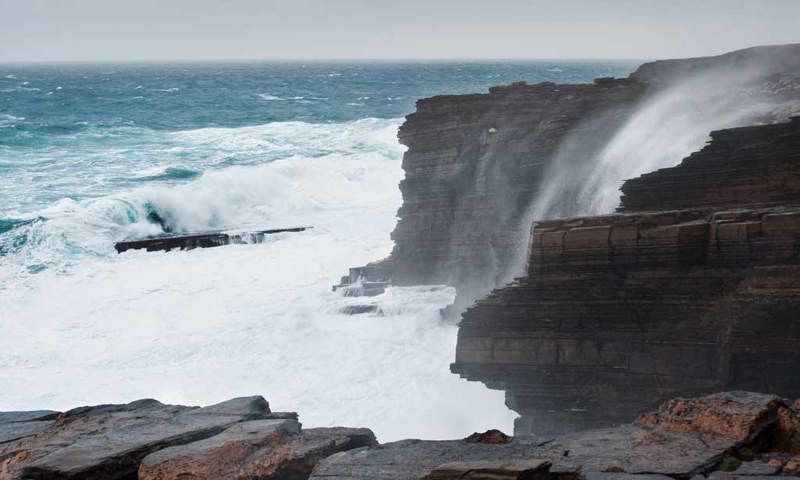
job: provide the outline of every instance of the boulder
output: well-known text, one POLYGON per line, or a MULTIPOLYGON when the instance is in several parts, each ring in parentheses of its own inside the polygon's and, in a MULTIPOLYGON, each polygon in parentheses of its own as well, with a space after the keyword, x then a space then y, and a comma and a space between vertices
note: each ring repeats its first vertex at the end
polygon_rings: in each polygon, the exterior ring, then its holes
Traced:
POLYGON ((499 430, 495 429, 490 429, 483 433, 475 432, 464 439, 466 442, 473 443, 505 444, 511 442, 511 437, 499 430))
POLYGON ((775 424, 779 410, 786 410, 784 400, 777 396, 748 392, 735 391, 714 394, 698 398, 677 398, 664 402, 656 411, 640 415, 634 422, 639 425, 658 425, 667 430, 693 432, 705 435, 720 436, 731 438, 738 442, 746 442, 754 439, 768 427, 775 424))

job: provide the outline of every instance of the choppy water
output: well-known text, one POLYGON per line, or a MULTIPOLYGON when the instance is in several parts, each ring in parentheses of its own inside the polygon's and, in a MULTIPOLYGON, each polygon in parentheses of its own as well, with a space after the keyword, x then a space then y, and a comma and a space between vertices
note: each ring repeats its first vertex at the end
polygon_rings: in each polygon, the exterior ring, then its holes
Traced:
POLYGON ((374 299, 382 313, 348 316, 338 311, 353 300, 331 292, 330 287, 350 267, 381 258, 391 250, 390 234, 399 204, 402 148, 395 139, 397 128, 419 98, 436 94, 486 91, 489 86, 518 80, 576 82, 630 72, 630 63, 524 63, 343 64, 65 65, 0 67, 0 410, 52 408, 153 397, 174 403, 205 404, 242 394, 264 394, 276 409, 298 409, 306 425, 362 425, 372 427, 383 441, 410 436, 444 439, 495 426, 509 430, 513 415, 503 406, 503 394, 459 379, 447 371, 455 349, 455 326, 440 324, 437 313, 455 294, 447 287, 394 288, 374 299), (114 241, 163 232, 163 226, 151 221, 154 211, 171 231, 313 225, 313 231, 275 236, 268 243, 169 253, 113 252, 114 241))

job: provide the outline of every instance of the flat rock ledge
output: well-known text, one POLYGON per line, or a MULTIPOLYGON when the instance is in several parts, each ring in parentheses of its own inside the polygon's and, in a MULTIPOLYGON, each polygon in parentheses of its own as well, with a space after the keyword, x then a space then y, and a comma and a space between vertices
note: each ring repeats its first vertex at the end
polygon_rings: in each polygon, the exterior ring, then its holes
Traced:
POLYGON ((800 475, 800 403, 791 404, 778 396, 747 392, 726 392, 693 399, 677 399, 664 403, 658 410, 640 415, 634 424, 586 431, 551 438, 517 437, 497 442, 498 435, 492 431, 483 442, 475 442, 482 435, 473 435, 464 440, 442 441, 406 440, 334 454, 318 463, 310 478, 317 480, 418 480, 504 480, 509 479, 572 480, 760 480, 779 477, 784 480, 800 475))
POLYGON ((375 435, 368 429, 334 427, 303 430, 295 412, 272 412, 263 396, 237 398, 203 408, 163 404, 153 399, 139 400, 128 404, 81 407, 63 413, 48 411, 0 413, 0 480, 17 479, 156 480, 249 479, 306 479, 318 461, 326 456, 349 449, 376 445, 375 435))
POLYGON ((785 480, 800 477, 800 401, 793 403, 774 395, 737 391, 696 398, 679 398, 663 403, 657 410, 641 414, 632 424, 580 432, 556 437, 510 437, 494 429, 459 440, 434 441, 406 440, 379 445, 369 429, 340 427, 303 429, 295 413, 271 412, 268 403, 261 396, 243 397, 202 408, 161 404, 155 400, 140 400, 128 404, 81 407, 63 413, 48 411, 0 413, 0 479, 33 479, 209 480, 213 479, 284 480, 525 480, 785 480))

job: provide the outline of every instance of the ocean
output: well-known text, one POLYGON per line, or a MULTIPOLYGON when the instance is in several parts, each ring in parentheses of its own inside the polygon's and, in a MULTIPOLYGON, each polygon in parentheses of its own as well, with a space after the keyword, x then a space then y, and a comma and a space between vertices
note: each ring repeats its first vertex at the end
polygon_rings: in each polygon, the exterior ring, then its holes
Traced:
POLYGON ((242 395, 264 394, 274 410, 297 410, 305 426, 367 426, 384 442, 407 437, 450 438, 489 428, 510 429, 515 415, 505 407, 503 394, 448 373, 455 350, 456 326, 440 321, 438 313, 456 294, 449 286, 394 287, 375 299, 379 312, 356 315, 340 313, 346 305, 362 302, 330 290, 347 269, 388 256, 400 197, 402 147, 395 132, 418 98, 441 94, 485 92, 489 86, 519 81, 589 82, 595 77, 628 75, 635 62, 531 62, 119 64, 0 65, 0 410, 61 409, 88 404, 128 402, 140 398, 156 398, 166 403, 207 404, 242 395), (307 225, 313 230, 272 236, 264 243, 175 252, 114 252, 114 242, 162 233, 228 229, 264 229, 307 225))

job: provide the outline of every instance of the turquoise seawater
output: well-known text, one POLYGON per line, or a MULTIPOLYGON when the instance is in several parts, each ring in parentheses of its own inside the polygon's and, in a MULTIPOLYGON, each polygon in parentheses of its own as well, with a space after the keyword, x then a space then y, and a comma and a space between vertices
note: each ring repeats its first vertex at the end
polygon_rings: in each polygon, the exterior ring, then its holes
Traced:
POLYGON ((72 65, 0 66, 0 410, 63 409, 89 404, 127 402, 137 398, 156 398, 167 403, 208 404, 241 395, 264 394, 275 411, 299 410, 305 426, 355 425, 372 427, 382 441, 411 437, 456 438, 491 428, 510 430, 514 415, 504 405, 503 393, 451 375, 448 366, 455 354, 456 326, 440 322, 438 311, 454 299, 453 288, 441 286, 395 287, 370 300, 379 313, 347 316, 342 310, 364 300, 331 292, 331 287, 348 269, 386 256, 393 246, 390 237, 402 199, 398 187, 404 148, 396 140, 397 129, 418 98, 441 94, 485 92, 490 86, 518 81, 589 82, 595 77, 627 75, 634 64, 546 62, 510 63, 471 63, 72 65), (312 225, 303 233, 276 235, 265 243, 175 252, 114 252, 114 241, 173 231, 286 227, 312 225))
POLYGON ((293 137, 271 138, 271 146, 228 154, 214 150, 215 144, 173 135, 177 132, 214 128, 237 128, 284 122, 301 122, 305 124, 339 124, 364 119, 395 119, 413 112, 415 100, 432 95, 483 92, 490 86, 518 81, 586 82, 601 76, 622 76, 632 71, 633 63, 562 63, 558 62, 492 63, 470 63, 334 64, 316 63, 240 64, 58 65, 24 66, 0 65, 0 188, 3 194, 0 216, 6 222, 15 216, 31 218, 30 214, 66 197, 76 201, 116 192, 144 182, 187 182, 209 170, 267 162, 293 154, 323 155, 336 149, 335 141, 303 153, 292 150, 293 137))

